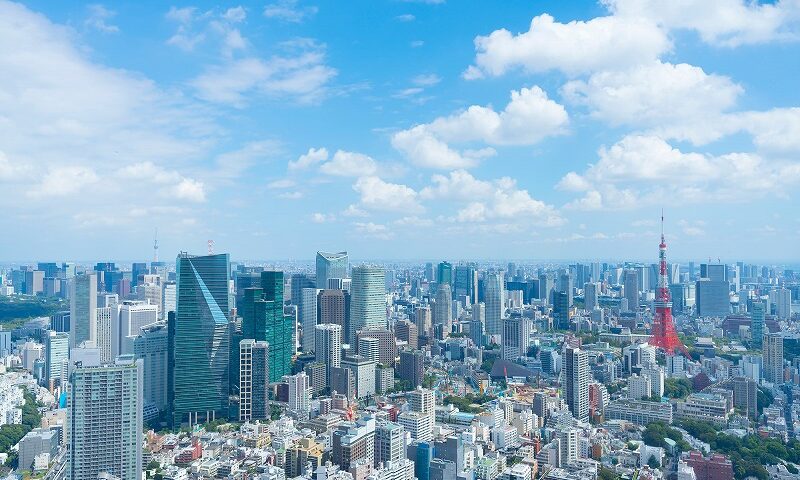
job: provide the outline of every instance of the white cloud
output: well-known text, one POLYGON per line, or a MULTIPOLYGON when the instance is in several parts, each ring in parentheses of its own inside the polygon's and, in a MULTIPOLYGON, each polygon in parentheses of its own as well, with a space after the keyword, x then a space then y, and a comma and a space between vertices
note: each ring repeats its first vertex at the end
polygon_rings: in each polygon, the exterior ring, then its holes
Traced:
POLYGON ((299 23, 303 21, 307 18, 316 14, 319 9, 315 6, 300 6, 298 0, 280 0, 277 2, 266 6, 263 13, 265 17, 295 23, 299 23))
POLYGON ((246 106, 248 95, 263 95, 271 97, 289 97, 304 103, 318 101, 323 95, 327 84, 338 72, 324 63, 325 58, 324 47, 316 44, 293 56, 275 56, 266 60, 255 57, 231 60, 221 65, 211 66, 203 73, 189 82, 199 97, 210 102, 226 104, 240 108, 246 106))
POLYGON ((299 191, 292 191, 290 192, 283 192, 279 194, 278 195, 279 198, 290 200, 296 200, 300 199, 304 197, 303 193, 299 191))
POLYGON ((271 140, 260 141, 248 142, 242 147, 232 151, 223 153, 216 157, 216 163, 217 167, 214 175, 218 178, 237 178, 250 168, 256 165, 265 163, 271 159, 282 150, 278 142, 271 140))
POLYGON ((246 18, 246 11, 243 6, 238 6, 227 9, 223 14, 222 17, 226 20, 230 22, 237 23, 243 22, 246 18))
POLYGON ((753 196, 773 193, 780 194, 800 182, 800 163, 773 160, 767 161, 759 155, 751 153, 730 153, 717 156, 692 152, 684 153, 656 136, 629 135, 609 148, 603 147, 599 150, 599 162, 590 166, 582 175, 571 171, 559 182, 559 187, 565 190, 586 191, 584 196, 567 204, 567 208, 594 210, 609 208, 630 208, 655 203, 680 203, 734 199, 749 199, 753 196))
POLYGON ((338 150, 333 156, 331 160, 321 165, 320 171, 325 174, 335 176, 346 176, 350 177, 369 176, 374 175, 378 170, 376 162, 370 157, 360 153, 338 150))
POLYGON ((311 221, 315 223, 327 223, 335 221, 336 217, 332 214, 328 214, 316 212, 311 215, 311 221))
POLYGON ((294 187, 297 183, 292 180, 288 179, 282 179, 276 180, 271 182, 267 184, 267 188, 272 189, 286 189, 294 187))
POLYGON ((359 234, 374 238, 386 240, 393 238, 394 234, 390 231, 386 225, 373 223, 374 222, 356 222, 354 225, 359 234))
POLYGON ((484 197, 491 195, 493 188, 491 182, 479 180, 474 177, 468 172, 464 170, 451 171, 448 176, 438 174, 433 175, 431 179, 434 185, 423 188, 420 192, 420 197, 424 199, 459 199, 466 200, 484 197))
POLYGON ((57 166, 49 169, 44 175, 40 183, 36 185, 29 191, 29 195, 35 197, 62 196, 76 193, 93 184, 98 182, 99 178, 95 171, 88 167, 84 166, 57 166))
POLYGON ((529 31, 515 35, 504 29, 497 30, 486 36, 475 37, 476 62, 464 74, 465 78, 473 79, 488 75, 495 76, 502 75, 515 68, 520 68, 529 72, 543 72, 551 70, 559 70, 571 75, 609 69, 620 69, 654 60, 671 49, 671 43, 665 32, 647 19, 636 17, 621 18, 616 16, 597 17, 587 21, 572 21, 567 24, 556 22, 551 15, 544 14, 533 18, 529 31))
POLYGON ((302 155, 295 161, 290 161, 287 168, 291 171, 296 170, 303 170, 327 160, 329 155, 327 149, 323 148, 310 148, 306 154, 302 155))
POLYGON ((549 99, 542 89, 536 86, 511 92, 511 99, 503 111, 498 113, 493 108, 474 105, 463 111, 447 117, 441 117, 428 124, 418 125, 410 129, 398 132, 392 138, 393 146, 405 154, 411 162, 421 166, 444 169, 467 168, 475 165, 480 157, 485 156, 486 151, 477 151, 478 157, 470 156, 475 150, 458 151, 450 147, 448 143, 482 142, 494 145, 530 145, 536 143, 546 137, 564 133, 568 124, 568 116, 563 106, 549 99))
POLYGON ((216 124, 205 109, 173 92, 164 92, 142 75, 97 64, 86 56, 88 51, 74 30, 54 23, 18 4, 0 1, 0 45, 14 45, 13 49, 0 49, 0 146, 0 177, 7 195, 29 195, 32 200, 13 207, 34 214, 44 207, 48 213, 65 218, 96 209, 96 199, 102 197, 106 208, 117 214, 128 209, 132 197, 141 209, 167 195, 178 201, 196 201, 204 195, 204 182, 180 174, 187 161, 203 161, 215 142, 216 124), (123 184, 127 194, 120 196, 120 173, 128 167, 147 163, 161 166, 155 177, 169 177, 174 183, 158 183, 157 195, 152 195, 154 182, 150 180, 123 184), (69 197, 55 204, 37 201, 50 195, 69 197))
POLYGON ((435 74, 420 74, 412 79, 412 83, 416 85, 426 87, 435 85, 441 82, 441 77, 435 74))
POLYGON ((403 14, 395 17, 395 19, 401 22, 410 22, 414 21, 416 17, 414 15, 410 14, 403 14))
POLYGON ((588 106, 592 116, 615 125, 627 125, 641 128, 648 127, 659 129, 681 129, 683 137, 700 142, 711 136, 720 115, 735 105, 738 98, 743 92, 743 88, 724 76, 708 74, 698 67, 686 64, 676 65, 655 61, 621 71, 606 71, 595 73, 587 80, 572 80, 563 86, 562 93, 569 102, 588 106))
POLYGON ((89 11, 89 16, 85 22, 86 26, 104 33, 119 33, 119 27, 107 22, 115 16, 116 16, 116 12, 110 10, 100 4, 92 4, 87 7, 89 11))
POLYGON ((424 210, 422 206, 418 203, 418 195, 416 191, 406 185, 389 183, 375 176, 366 176, 358 179, 352 188, 360 194, 360 205, 367 209, 381 211, 390 211, 410 213, 416 213, 424 210))
POLYGON ((800 3, 794 0, 779 0, 773 3, 744 0, 675 0, 671 1, 651 0, 604 0, 616 16, 624 18, 646 18, 666 29, 674 30, 683 29, 697 31, 703 41, 716 46, 735 47, 740 45, 764 43, 774 41, 797 41, 800 30, 800 3))
POLYGON ((351 217, 366 217, 370 214, 364 210, 358 207, 357 205, 351 204, 343 211, 340 213, 344 216, 351 217))
POLYGON ((416 41, 411 41, 409 45, 413 48, 420 48, 420 47, 424 46, 424 41, 420 40, 414 40, 416 41))
POLYGON ((205 195, 204 184, 201 182, 187 178, 183 178, 178 184, 173 187, 173 193, 175 198, 195 202, 201 202, 205 201, 205 195))

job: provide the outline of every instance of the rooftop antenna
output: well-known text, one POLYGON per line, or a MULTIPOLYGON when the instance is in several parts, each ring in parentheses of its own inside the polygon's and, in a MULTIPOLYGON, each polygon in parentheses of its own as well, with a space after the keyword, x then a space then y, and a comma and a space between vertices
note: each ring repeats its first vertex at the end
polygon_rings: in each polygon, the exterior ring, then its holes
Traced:
POLYGON ((158 242, 158 237, 157 239, 158 230, 156 226, 155 232, 153 249, 154 251, 154 255, 153 260, 154 262, 158 262, 158 247, 159 249, 158 242))
POLYGON ((207 241, 208 251, 208 255, 213 255, 214 253, 214 240, 210 239, 207 241))

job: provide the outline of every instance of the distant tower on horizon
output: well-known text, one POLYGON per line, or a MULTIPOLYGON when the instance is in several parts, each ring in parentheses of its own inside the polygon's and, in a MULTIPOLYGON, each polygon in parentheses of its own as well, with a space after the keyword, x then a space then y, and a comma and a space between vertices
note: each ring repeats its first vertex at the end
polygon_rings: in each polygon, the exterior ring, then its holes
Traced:
POLYGON ((153 262, 156 263, 159 261, 158 258, 158 248, 159 248, 158 244, 158 240, 157 233, 158 235, 158 230, 156 227, 155 231, 154 240, 153 250, 154 248, 154 253, 153 262))
POLYGON ((667 271, 666 250, 666 244, 663 229, 663 214, 662 212, 661 223, 662 227, 661 242, 659 246, 659 274, 655 305, 655 314, 651 334, 650 344, 663 349, 668 354, 673 354, 676 349, 680 350, 688 359, 689 355, 688 351, 678 337, 675 328, 672 315, 672 308, 667 271))

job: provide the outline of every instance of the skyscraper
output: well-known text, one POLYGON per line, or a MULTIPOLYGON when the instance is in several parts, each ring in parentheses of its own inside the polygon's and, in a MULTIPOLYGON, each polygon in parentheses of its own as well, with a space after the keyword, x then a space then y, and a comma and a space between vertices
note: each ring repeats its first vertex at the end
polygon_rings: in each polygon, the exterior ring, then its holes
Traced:
POLYGON ((301 291, 300 303, 298 312, 299 320, 302 330, 302 350, 306 353, 313 353, 315 350, 315 334, 314 327, 318 324, 317 288, 303 288, 301 291))
POLYGON ((594 309, 598 304, 598 284, 593 282, 589 282, 584 285, 584 306, 585 310, 590 311, 594 309))
POLYGON ((478 279, 477 270, 471 266, 461 265, 455 266, 454 277, 454 294, 457 299, 464 297, 469 298, 469 303, 475 305, 478 301, 478 279))
POLYGON ((70 280, 70 347, 73 348, 86 341, 96 341, 96 319, 97 297, 97 277, 95 273, 85 273, 87 274, 77 275, 70 280))
POLYGON ((261 276, 264 301, 270 305, 265 308, 270 312, 266 318, 265 338, 261 338, 256 335, 255 340, 265 340, 269 345, 270 382, 276 382, 282 377, 291 373, 291 361, 294 351, 294 346, 292 340, 292 334, 294 330, 294 316, 284 314, 283 308, 284 290, 284 276, 282 271, 264 271, 261 276))
POLYGON ((559 291, 553 293, 553 318, 554 328, 561 330, 569 330, 571 325, 569 301, 569 295, 563 291, 559 291))
POLYGON ((764 379, 769 382, 776 384, 782 384, 784 381, 783 356, 784 358, 783 339, 783 335, 779 332, 773 333, 765 333, 762 340, 763 344, 762 349, 764 379))
POLYGON ((45 377, 50 385, 56 385, 66 380, 64 369, 64 363, 69 359, 69 334, 65 332, 56 332, 50 331, 46 338, 45 377))
POLYGON ((140 480, 142 472, 142 433, 143 429, 142 362, 129 356, 119 357, 114 364, 86 367, 79 365, 71 372, 68 393, 67 416, 68 460, 66 478, 70 480, 96 480, 101 472, 105 472, 123 480, 140 480))
POLYGON ((486 278, 485 295, 486 331, 487 335, 502 335, 502 330, 503 296, 503 281, 501 275, 494 273, 489 273, 486 278))
POLYGON ((365 265, 360 265, 352 269, 351 328, 347 333, 348 343, 353 343, 356 331, 364 329, 379 329, 386 328, 386 306, 384 272, 382 267, 365 265))
POLYGON ((567 347, 565 351, 565 399, 568 406, 574 417, 579 420, 588 421, 589 410, 588 397, 589 371, 587 352, 580 350, 579 348, 567 347))
POLYGON ((443 338, 446 338, 452 330, 452 296, 450 284, 443 283, 438 285, 436 293, 435 302, 433 310, 433 319, 434 325, 442 329, 443 334, 443 338))
POLYGON ((327 289, 319 291, 317 304, 318 312, 318 324, 330 323, 340 325, 343 333, 347 332, 347 326, 349 322, 350 300, 350 293, 343 290, 335 289, 327 289))
POLYGON ((443 261, 438 264, 437 269, 437 283, 440 285, 444 284, 453 285, 453 277, 452 266, 449 262, 443 261))
POLYGON ((187 419, 191 424, 214 419, 217 413, 227 414, 228 406, 229 380, 230 332, 228 323, 230 263, 228 254, 201 256, 192 256, 182 253, 176 259, 177 291, 174 336, 174 371, 173 420, 176 425, 187 419))
POLYGON ((316 325, 315 330, 315 343, 317 347, 315 354, 315 359, 319 362, 325 363, 326 377, 326 382, 330 386, 331 372, 331 368, 337 368, 341 366, 342 338, 342 329, 341 325, 328 323, 316 325))
POLYGON ((623 278, 624 298, 627 299, 628 307, 629 311, 637 311, 639 306, 639 283, 638 272, 635 270, 625 270, 623 278))
POLYGON ((333 278, 348 278, 348 255, 346 251, 332 253, 319 251, 316 257, 316 284, 318 288, 323 289, 328 288, 328 279, 333 278))
POLYGON ((526 356, 528 347, 530 334, 532 330, 531 322, 529 318, 519 317, 505 318, 503 322, 502 351, 503 358, 507 360, 515 360, 521 356, 526 356))
POLYGON ((163 412, 168 406, 169 343, 168 330, 166 323, 155 323, 139 329, 138 335, 127 337, 126 341, 127 345, 123 350, 125 354, 132 353, 135 358, 143 360, 143 396, 145 403, 151 403, 163 412))
POLYGON ((243 422, 258 419, 270 419, 269 399, 268 395, 269 387, 269 346, 267 342, 250 339, 243 339, 239 345, 239 393, 240 400, 239 409, 239 420, 243 422))
POLYGON ((288 410, 293 413, 303 420, 307 420, 311 411, 311 389, 310 380, 304 371, 297 374, 284 377, 284 379, 288 384, 289 393, 288 398, 288 410))
POLYGON ((754 349, 755 348, 762 348, 765 319, 765 304, 759 301, 753 303, 751 315, 751 336, 754 349))

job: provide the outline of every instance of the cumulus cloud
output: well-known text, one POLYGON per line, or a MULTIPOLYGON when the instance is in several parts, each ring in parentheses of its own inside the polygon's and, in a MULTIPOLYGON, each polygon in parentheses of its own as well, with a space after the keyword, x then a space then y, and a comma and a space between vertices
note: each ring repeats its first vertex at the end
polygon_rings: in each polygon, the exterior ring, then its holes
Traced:
POLYGON ((418 201, 418 193, 413 189, 405 185, 386 182, 378 177, 374 176, 366 176, 358 179, 353 186, 354 190, 360 194, 360 205, 365 208, 370 210, 395 212, 416 213, 423 211, 424 209, 418 201))
POLYGON ((513 69, 520 68, 528 72, 541 72, 557 70, 573 75, 608 69, 620 69, 654 60, 671 49, 671 43, 666 33, 653 22, 645 18, 609 16, 599 17, 586 21, 556 22, 552 16, 544 14, 532 19, 529 30, 515 35, 505 29, 496 30, 487 36, 479 36, 474 40, 476 52, 475 64, 467 69, 463 76, 468 79, 502 75, 513 69))
POLYGON ((306 154, 302 155, 295 161, 290 161, 287 168, 291 171, 296 170, 302 170, 318 164, 327 160, 329 155, 327 149, 323 148, 310 148, 306 154))
POLYGON ((357 232, 362 235, 373 238, 387 240, 393 238, 394 234, 389 229, 386 225, 369 222, 356 222, 354 226, 357 232))
POLYGON ((320 172, 328 175, 354 177, 374 175, 377 171, 377 163, 370 157, 360 153, 338 150, 333 156, 330 161, 321 165, 320 172))
POLYGON ((800 3, 793 0, 779 0, 773 3, 760 2, 747 0, 681 0, 665 2, 658 0, 604 0, 614 14, 621 18, 648 19, 666 29, 673 30, 683 29, 696 31, 704 42, 717 46, 730 47, 776 41, 796 41, 800 32, 800 3))
POLYGON ((541 88, 535 86, 511 92, 511 99, 503 111, 498 112, 490 107, 474 105, 463 111, 447 117, 441 117, 428 124, 423 124, 395 133, 392 138, 392 145, 405 154, 411 162, 424 167, 447 169, 467 168, 475 165, 479 159, 487 151, 473 150, 459 151, 451 147, 450 143, 480 142, 492 145, 529 145, 534 144, 547 137, 564 133, 568 124, 568 116, 564 107, 549 98, 541 88))
POLYGON ((732 108, 744 89, 727 77, 706 73, 701 68, 686 64, 676 65, 655 61, 620 71, 606 71, 595 73, 586 80, 573 80, 562 86, 562 94, 570 103, 587 106, 592 116, 612 124, 675 130, 681 128, 684 137, 700 142, 714 135, 709 130, 722 113, 732 108))
POLYGON ((629 135, 609 148, 603 147, 598 151, 599 161, 591 166, 582 174, 571 172, 561 179, 559 187, 565 190, 584 191, 584 196, 569 203, 568 208, 595 210, 606 208, 629 208, 649 203, 666 202, 676 203, 709 200, 722 200, 784 192, 787 188, 800 183, 800 164, 794 162, 768 161, 754 153, 733 153, 714 155, 691 152, 685 153, 656 136, 629 135), (748 196, 742 197, 742 191, 748 192, 748 196))
POLYGON ((316 212, 311 215, 312 222, 317 223, 327 223, 335 221, 335 215, 316 212))

